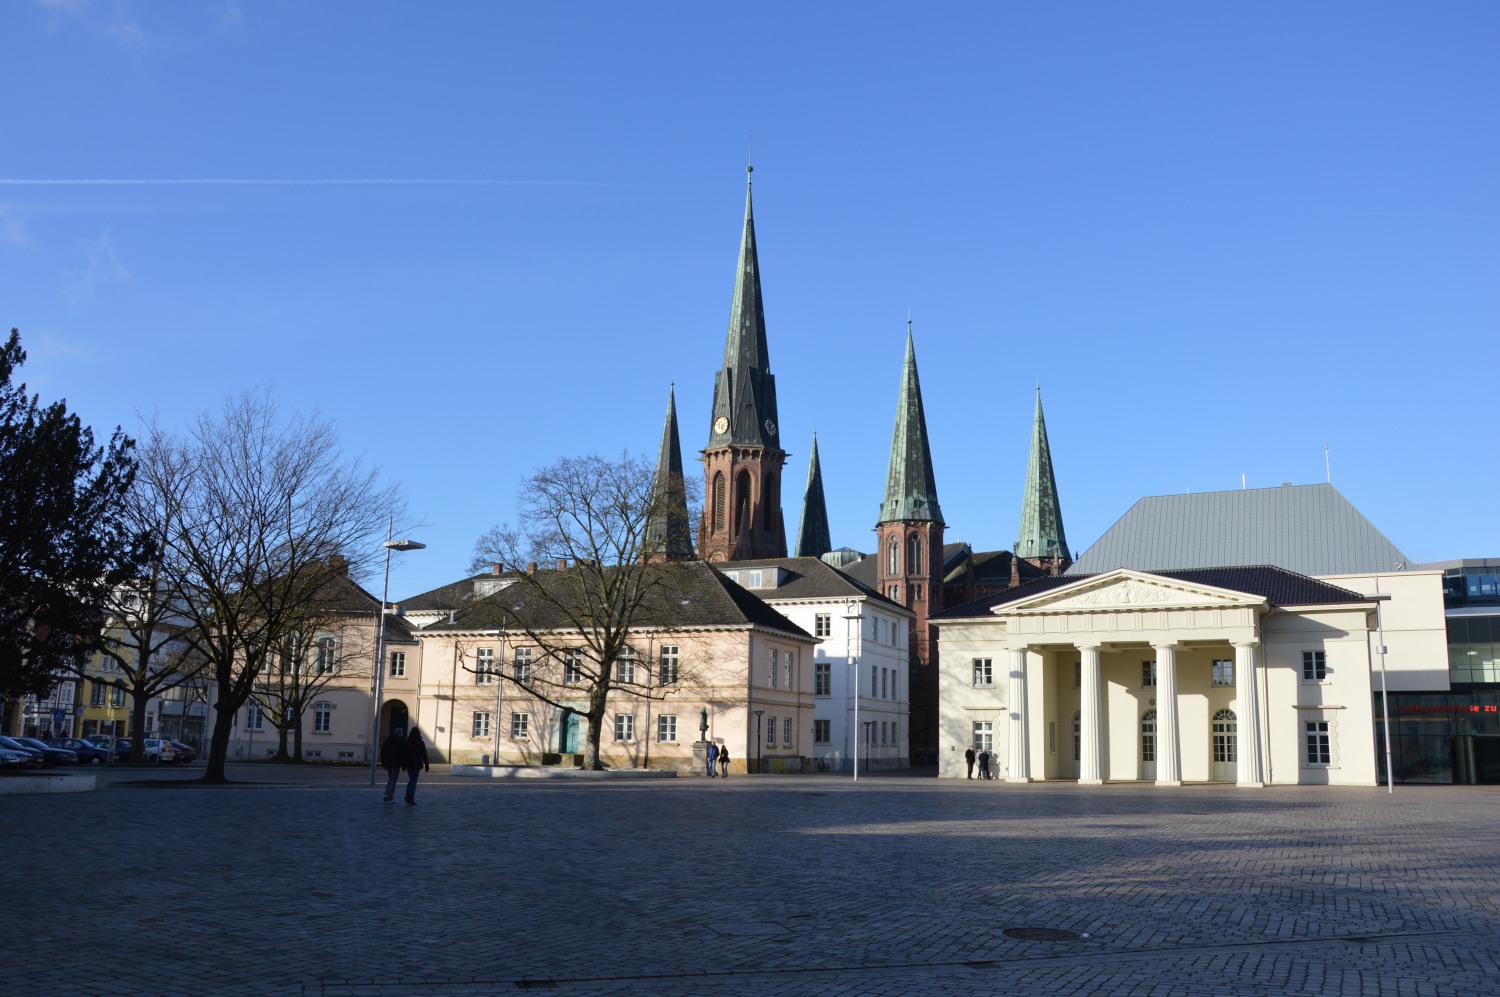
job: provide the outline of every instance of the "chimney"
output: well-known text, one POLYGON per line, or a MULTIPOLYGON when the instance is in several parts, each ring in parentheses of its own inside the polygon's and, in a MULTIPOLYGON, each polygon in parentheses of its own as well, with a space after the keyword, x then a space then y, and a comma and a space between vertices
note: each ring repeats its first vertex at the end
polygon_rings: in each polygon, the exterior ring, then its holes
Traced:
POLYGON ((558 570, 566 570, 568 566, 567 559, 563 558, 558 558, 558 570))
POLYGON ((533 561, 527 563, 526 572, 529 575, 535 575, 537 568, 537 562, 533 561))
POLYGON ((1019 566, 1019 540, 1013 545, 1011 565, 1010 587, 1015 588, 1020 585, 1019 566))
POLYGON ((492 565, 492 575, 498 575, 502 574, 503 567, 500 562, 494 562, 492 565))

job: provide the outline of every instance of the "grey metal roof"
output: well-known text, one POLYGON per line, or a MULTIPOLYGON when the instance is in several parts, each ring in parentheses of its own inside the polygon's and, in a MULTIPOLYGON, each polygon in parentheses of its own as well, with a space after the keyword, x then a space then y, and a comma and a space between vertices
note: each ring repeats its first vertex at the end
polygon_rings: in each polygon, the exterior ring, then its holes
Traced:
POLYGON ((1068 577, 1104 572, 1119 567, 1158 571, 1244 565, 1274 565, 1312 577, 1414 569, 1414 563, 1377 529, 1330 483, 1142 498, 1069 568, 1068 577))
POLYGON ((908 334, 891 449, 886 490, 877 523, 908 521, 944 523, 936 491, 935 479, 912 336, 908 321, 908 334))
POLYGON ((909 612, 906 608, 882 595, 870 585, 845 571, 830 565, 818 558, 808 557, 793 557, 717 563, 712 566, 721 572, 738 572, 745 569, 768 568, 781 568, 786 574, 775 588, 758 588, 749 591, 772 606, 780 600, 842 599, 861 597, 881 602, 893 609, 909 612))

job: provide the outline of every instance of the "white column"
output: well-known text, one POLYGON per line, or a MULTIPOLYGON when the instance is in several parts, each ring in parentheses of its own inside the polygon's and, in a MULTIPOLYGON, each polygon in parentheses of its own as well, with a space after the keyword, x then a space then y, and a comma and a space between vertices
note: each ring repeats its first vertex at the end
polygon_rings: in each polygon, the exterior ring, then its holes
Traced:
POLYGON ((1235 643, 1235 668, 1238 769, 1237 782, 1239 786, 1264 787, 1258 673, 1258 644, 1251 642, 1235 643))
POLYGON ((1176 643, 1154 645, 1156 657, 1157 705, 1157 786, 1181 786, 1180 726, 1177 696, 1177 680, 1175 656, 1176 643))
POLYGON ((1007 782, 1031 782, 1031 771, 1029 759, 1029 709, 1027 683, 1027 648, 1009 649, 1009 748, 1007 782))
POLYGON ((1097 785, 1103 782, 1101 762, 1101 702, 1100 679, 1100 646, 1078 646, 1081 658, 1080 705, 1080 756, 1078 781, 1080 785, 1097 785))

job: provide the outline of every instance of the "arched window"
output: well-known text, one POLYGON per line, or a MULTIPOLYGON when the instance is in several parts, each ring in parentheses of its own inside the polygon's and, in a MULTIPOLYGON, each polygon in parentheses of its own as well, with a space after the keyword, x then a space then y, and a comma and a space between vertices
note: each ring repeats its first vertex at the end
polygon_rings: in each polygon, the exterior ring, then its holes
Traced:
POLYGON ((922 541, 916 533, 912 533, 908 539, 908 575, 922 575, 922 541))
POLYGON ((1219 711, 1214 715, 1212 725, 1212 741, 1213 759, 1215 763, 1228 764, 1237 762, 1237 720, 1233 711, 1226 709, 1219 711))
POLYGON ((889 540, 887 562, 887 574, 890 576, 897 576, 900 572, 900 539, 894 536, 889 540))
POLYGON ((1141 743, 1141 760, 1145 763, 1154 763, 1156 759, 1156 737, 1157 713, 1154 709, 1144 714, 1141 719, 1140 729, 1141 743))
POLYGON ((736 534, 742 523, 748 527, 753 525, 748 521, 748 512, 751 500, 751 479, 748 471, 742 470, 736 478, 734 501, 734 518, 730 526, 731 535, 736 534))
POLYGON ((711 532, 717 532, 724 529, 726 517, 726 490, 724 477, 722 473, 716 473, 713 480, 713 514, 714 520, 711 526, 711 532))

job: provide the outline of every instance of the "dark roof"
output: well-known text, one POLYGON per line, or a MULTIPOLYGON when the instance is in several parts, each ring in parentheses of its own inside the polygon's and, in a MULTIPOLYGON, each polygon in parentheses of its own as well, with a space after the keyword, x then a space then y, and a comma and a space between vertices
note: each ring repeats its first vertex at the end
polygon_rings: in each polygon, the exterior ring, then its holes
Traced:
MULTIPOLYGON (((1164 571, 1142 572, 1192 584, 1211 586, 1265 598, 1270 605, 1277 607, 1366 602, 1367 596, 1273 565, 1253 565, 1164 571)), ((967 618, 983 614, 999 606, 1026 599, 1051 590, 1075 584, 1098 575, 1064 575, 1040 578, 1011 590, 942 611, 933 618, 967 618)))
POLYGON ((714 565, 721 573, 749 569, 782 568, 788 577, 775 588, 763 588, 750 590, 760 598, 769 601, 785 600, 842 599, 856 596, 880 601, 891 607, 905 611, 905 607, 888 599, 869 585, 855 578, 847 572, 832 566, 815 557, 794 557, 727 562, 714 565))
MULTIPOLYGON (((662 584, 649 593, 634 627, 664 630, 692 627, 758 627, 779 632, 791 637, 812 640, 809 634, 752 593, 729 581, 706 563, 693 561, 605 569, 663 573, 662 584)), ((563 591, 578 578, 577 569, 559 570, 544 569, 515 584, 458 609, 453 622, 442 621, 425 628, 427 632, 490 630, 513 624, 518 617, 525 617, 526 625, 538 629, 571 628, 548 599, 535 591, 532 581, 545 587, 550 594, 563 591)))
POLYGON ((1125 567, 1151 571, 1167 568, 1275 564, 1309 575, 1322 576, 1411 570, 1414 563, 1364 517, 1332 484, 1320 484, 1148 497, 1139 500, 1069 568, 1074 577, 1125 567))
MULTIPOLYGON (((374 617, 379 613, 380 601, 345 574, 333 577, 319 595, 319 612, 341 616, 361 616, 374 617)), ((411 625, 393 613, 388 613, 385 618, 386 642, 412 642, 411 625)))
POLYGON ((458 609, 472 601, 494 592, 494 583, 513 579, 514 575, 510 573, 499 574, 484 572, 402 600, 398 603, 403 611, 425 611, 458 609))

